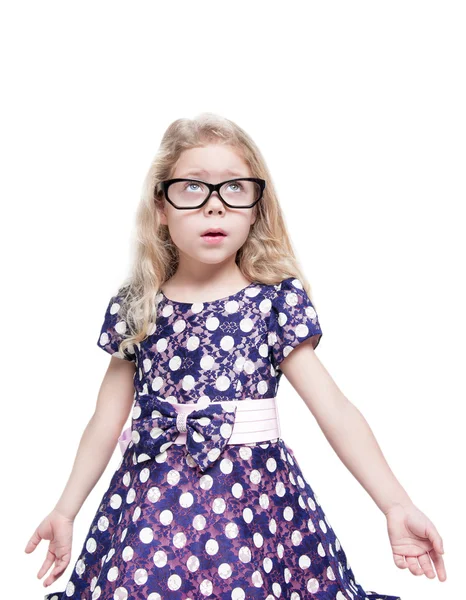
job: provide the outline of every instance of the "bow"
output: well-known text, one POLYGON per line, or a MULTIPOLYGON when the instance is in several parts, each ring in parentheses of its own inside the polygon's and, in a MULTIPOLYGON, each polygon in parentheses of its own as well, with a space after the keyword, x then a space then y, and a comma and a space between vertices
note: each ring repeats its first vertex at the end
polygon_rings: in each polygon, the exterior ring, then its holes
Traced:
POLYGON ((173 444, 180 432, 186 432, 186 446, 188 451, 203 472, 214 463, 220 455, 231 436, 237 408, 235 403, 230 406, 219 403, 210 403, 205 407, 192 411, 187 414, 178 413, 171 404, 157 396, 144 396, 139 417, 133 418, 131 436, 135 449, 138 454, 137 461, 141 462, 153 458, 173 444))

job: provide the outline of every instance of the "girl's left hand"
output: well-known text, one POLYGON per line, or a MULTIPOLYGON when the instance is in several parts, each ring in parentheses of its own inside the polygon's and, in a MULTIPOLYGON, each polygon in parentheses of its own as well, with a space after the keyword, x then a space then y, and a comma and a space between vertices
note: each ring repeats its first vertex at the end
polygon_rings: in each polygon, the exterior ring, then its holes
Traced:
POLYGON ((442 555, 444 552, 442 539, 434 525, 426 515, 413 504, 407 505, 395 505, 386 512, 388 534, 392 548, 394 563, 401 569, 408 568, 415 575, 425 575, 429 578, 435 578, 435 574, 431 560, 435 566, 439 581, 446 581, 446 574, 444 562, 442 555))

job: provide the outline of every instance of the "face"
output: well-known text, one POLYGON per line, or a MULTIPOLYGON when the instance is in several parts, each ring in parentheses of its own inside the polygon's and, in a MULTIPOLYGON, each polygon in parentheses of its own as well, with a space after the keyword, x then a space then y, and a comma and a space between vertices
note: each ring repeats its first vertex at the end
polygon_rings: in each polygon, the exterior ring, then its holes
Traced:
MULTIPOLYGON (((164 198, 163 212, 161 214, 161 222, 168 226, 171 238, 179 250, 180 259, 194 260, 208 264, 217 264, 232 258, 247 239, 251 225, 255 222, 257 205, 249 209, 233 208, 225 206, 215 191, 204 206, 196 209, 178 210, 164 198), (201 236, 205 230, 210 228, 221 228, 228 234, 217 242, 213 244, 201 236)), ((201 180, 210 183, 217 183, 239 177, 252 177, 251 171, 241 155, 232 147, 219 144, 212 144, 183 151, 177 163, 171 178, 189 178, 201 180)))

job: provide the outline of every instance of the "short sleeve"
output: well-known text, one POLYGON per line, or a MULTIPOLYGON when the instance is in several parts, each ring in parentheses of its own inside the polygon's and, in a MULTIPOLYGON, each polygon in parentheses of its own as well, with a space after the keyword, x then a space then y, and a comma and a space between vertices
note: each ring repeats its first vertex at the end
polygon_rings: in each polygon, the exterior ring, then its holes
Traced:
POLYGON ((314 350, 319 343, 322 332, 316 311, 300 280, 292 277, 282 281, 278 286, 277 292, 272 301, 269 340, 271 351, 272 364, 276 368, 293 349, 305 340, 312 338, 314 350))
POLYGON ((128 361, 135 361, 135 354, 130 352, 131 347, 127 349, 123 355, 119 351, 119 344, 126 338, 127 324, 120 314, 122 303, 120 296, 112 296, 107 307, 97 344, 101 348, 107 352, 128 361))

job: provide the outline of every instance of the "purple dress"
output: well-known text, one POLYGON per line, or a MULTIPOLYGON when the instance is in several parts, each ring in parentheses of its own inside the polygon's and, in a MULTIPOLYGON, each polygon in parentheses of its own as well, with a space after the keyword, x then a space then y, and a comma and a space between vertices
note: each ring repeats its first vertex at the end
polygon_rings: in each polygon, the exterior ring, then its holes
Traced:
MULTIPOLYGON (((137 462, 130 442, 96 512, 65 590, 44 595, 45 600, 210 600, 369 600, 400 600, 399 596, 365 591, 356 580, 343 549, 314 492, 302 472, 292 449, 279 437, 265 442, 226 445, 213 465, 201 472, 184 445, 174 444, 149 460, 137 462)), ((122 359, 135 361, 133 419, 137 419, 148 400, 156 395, 170 402, 193 403, 205 396, 214 401, 266 398, 277 396, 281 361, 299 344, 310 337, 315 348, 322 335, 316 311, 298 279, 290 277, 275 285, 253 283, 231 296, 205 303, 175 302, 158 293, 158 321, 149 336, 122 359)), ((97 344, 110 354, 117 352, 127 326, 119 315, 119 296, 113 296, 110 300, 97 344)))

